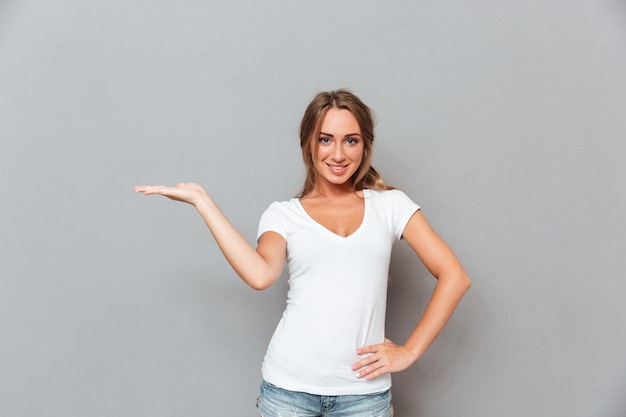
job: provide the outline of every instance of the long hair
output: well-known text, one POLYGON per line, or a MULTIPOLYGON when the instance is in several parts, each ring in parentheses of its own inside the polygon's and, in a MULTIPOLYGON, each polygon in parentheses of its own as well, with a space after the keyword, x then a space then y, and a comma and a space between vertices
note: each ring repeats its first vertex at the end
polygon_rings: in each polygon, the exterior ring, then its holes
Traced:
POLYGON ((381 176, 371 165, 374 136, 374 122, 372 111, 356 95, 345 89, 334 91, 318 93, 309 104, 302 118, 300 128, 300 143, 303 161, 306 168, 306 178, 299 197, 304 197, 314 190, 317 183, 317 173, 313 161, 316 157, 317 147, 311 148, 311 141, 318 138, 323 120, 329 108, 345 109, 351 112, 357 120, 364 142, 364 152, 361 164, 351 179, 355 191, 365 189, 386 190, 394 188, 385 184, 381 176))

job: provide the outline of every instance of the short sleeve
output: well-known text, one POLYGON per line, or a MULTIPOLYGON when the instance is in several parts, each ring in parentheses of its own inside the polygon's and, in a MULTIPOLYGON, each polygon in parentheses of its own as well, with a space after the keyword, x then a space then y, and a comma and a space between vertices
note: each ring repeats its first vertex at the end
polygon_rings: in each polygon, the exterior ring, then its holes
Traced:
POLYGON ((390 200, 392 217, 392 222, 396 239, 400 240, 407 224, 416 211, 420 210, 420 206, 413 201, 403 192, 399 190, 390 190, 389 194, 391 198, 390 200))
POLYGON ((257 241, 263 233, 270 231, 277 233, 287 240, 287 231, 283 221, 283 216, 280 215, 283 208, 281 203, 275 202, 269 206, 261 216, 259 223, 257 234, 257 241))

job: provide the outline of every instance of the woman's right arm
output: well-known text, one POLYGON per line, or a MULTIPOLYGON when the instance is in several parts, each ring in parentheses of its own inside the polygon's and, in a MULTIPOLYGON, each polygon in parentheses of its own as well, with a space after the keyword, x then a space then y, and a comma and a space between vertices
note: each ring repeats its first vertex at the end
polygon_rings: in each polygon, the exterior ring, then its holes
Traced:
POLYGON ((224 255, 237 274, 252 288, 258 290, 266 289, 278 279, 282 271, 286 257, 286 243, 283 237, 274 232, 265 232, 259 239, 257 249, 253 248, 228 220, 210 196, 200 185, 193 183, 178 183, 175 187, 159 186, 138 186, 134 188, 134 192, 141 192, 145 195, 159 194, 174 200, 189 203, 196 208, 204 220, 224 255))

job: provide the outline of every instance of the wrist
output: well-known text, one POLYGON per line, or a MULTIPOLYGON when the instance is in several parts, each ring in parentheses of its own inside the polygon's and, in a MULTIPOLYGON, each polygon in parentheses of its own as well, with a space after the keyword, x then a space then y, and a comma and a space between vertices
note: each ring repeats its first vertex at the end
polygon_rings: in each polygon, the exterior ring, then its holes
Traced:
POLYGON ((203 190, 193 201, 192 204, 195 206, 198 211, 202 211, 203 209, 207 209, 215 206, 215 202, 214 201, 207 192, 203 190))
POLYGON ((403 345, 407 351, 411 359, 411 363, 415 363, 422 355, 424 351, 420 348, 411 344, 407 341, 408 342, 403 345))

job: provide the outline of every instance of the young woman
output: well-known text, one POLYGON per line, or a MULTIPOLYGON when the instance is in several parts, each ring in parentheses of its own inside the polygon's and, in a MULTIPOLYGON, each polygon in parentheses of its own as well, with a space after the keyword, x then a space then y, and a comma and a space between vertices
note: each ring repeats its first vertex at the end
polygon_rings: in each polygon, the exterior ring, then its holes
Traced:
POLYGON ((278 279, 286 262, 288 266, 290 286, 286 308, 269 345, 263 365, 263 379, 258 405, 259 415, 266 417, 289 416, 391 416, 391 373, 406 369, 419 359, 441 331, 471 283, 452 250, 431 228, 417 205, 402 192, 387 186, 371 164, 374 137, 372 112, 358 97, 346 90, 317 94, 306 110, 300 126, 300 142, 306 170, 305 184, 298 198, 271 204, 261 217, 256 250, 251 246, 229 222, 209 195, 201 186, 193 183, 179 183, 175 187, 157 186, 139 186, 134 189, 147 195, 158 194, 194 205, 204 219, 226 258, 240 277, 253 289, 266 289, 278 279), (392 243, 400 238, 405 240, 438 281, 422 317, 406 342, 398 345, 385 338, 384 331, 388 272, 392 243))

